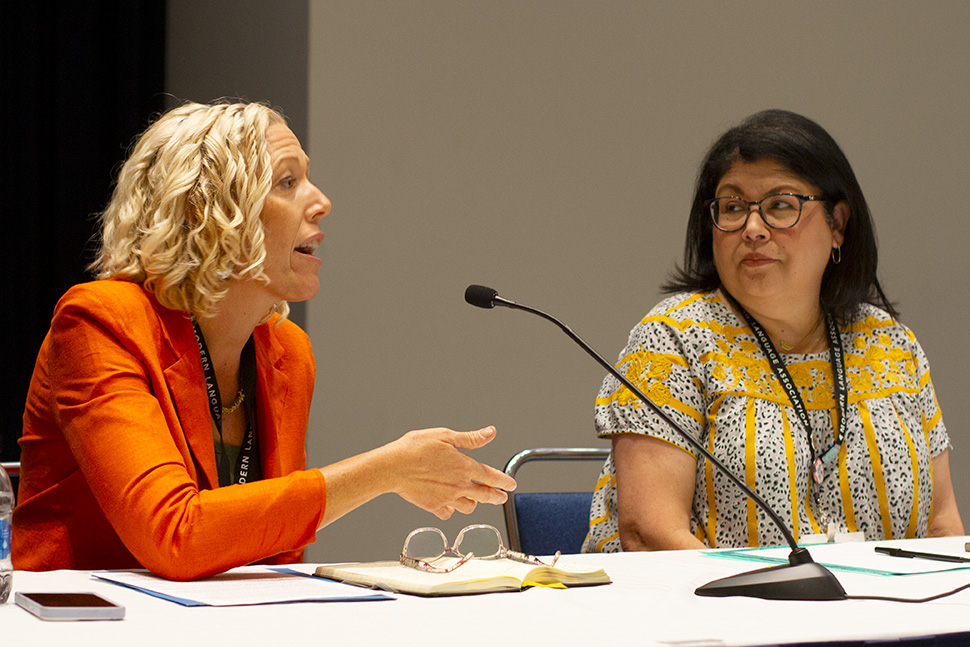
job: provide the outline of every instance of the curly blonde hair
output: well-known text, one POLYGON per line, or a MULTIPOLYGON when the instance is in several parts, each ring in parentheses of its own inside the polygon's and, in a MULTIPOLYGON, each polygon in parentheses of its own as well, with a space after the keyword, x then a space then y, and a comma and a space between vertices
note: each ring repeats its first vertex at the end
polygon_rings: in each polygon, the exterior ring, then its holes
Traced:
MULTIPOLYGON (((98 279, 118 278, 138 283, 154 294, 162 305, 205 318, 215 313, 219 301, 227 294, 229 278, 246 278, 268 281, 262 268, 266 254, 260 213, 272 184, 271 161, 266 142, 267 127, 286 123, 282 114, 260 103, 185 104, 164 113, 142 134, 120 172, 111 200, 101 216, 100 249, 91 267, 98 279)), ((285 318, 289 304, 281 300, 266 316, 278 310, 285 318)))

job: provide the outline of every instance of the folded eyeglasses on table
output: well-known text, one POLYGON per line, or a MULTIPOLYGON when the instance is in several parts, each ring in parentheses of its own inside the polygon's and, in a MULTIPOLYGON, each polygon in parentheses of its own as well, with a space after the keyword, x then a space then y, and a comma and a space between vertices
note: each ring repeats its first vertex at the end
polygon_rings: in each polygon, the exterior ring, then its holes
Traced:
POLYGON ((556 552, 549 565, 534 556, 511 550, 505 547, 498 529, 488 524, 475 524, 463 528, 458 534, 453 546, 449 545, 447 538, 441 529, 430 527, 417 528, 407 535, 400 557, 400 563, 406 566, 427 572, 440 573, 450 573, 472 559, 483 559, 487 560, 508 559, 519 562, 544 566, 554 566, 560 557, 560 551, 556 552), (450 554, 459 557, 459 561, 448 565, 435 565, 435 563, 450 554))

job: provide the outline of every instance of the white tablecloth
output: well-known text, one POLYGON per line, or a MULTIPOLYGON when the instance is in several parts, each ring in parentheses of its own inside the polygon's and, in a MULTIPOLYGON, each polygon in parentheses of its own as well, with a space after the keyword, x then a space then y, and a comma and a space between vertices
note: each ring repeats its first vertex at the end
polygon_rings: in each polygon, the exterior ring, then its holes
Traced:
MULTIPOLYGON (((692 646, 777 644, 829 640, 888 639, 970 631, 970 590, 931 603, 914 604, 874 601, 794 602, 737 598, 707 598, 694 595, 695 587, 719 577, 757 568, 754 564, 713 558, 698 551, 579 556, 576 560, 603 566, 614 580, 612 585, 564 590, 532 588, 521 592, 445 598, 423 598, 400 595, 389 601, 278 604, 242 607, 187 607, 95 579, 86 571, 57 571, 44 573, 14 572, 14 591, 95 591, 127 607, 124 621, 44 622, 9 602, 0 608, 0 642, 1 646, 30 644, 80 647, 129 644, 150 646, 217 645, 381 644, 462 647, 479 644, 499 647, 509 640, 558 645, 633 645, 692 646)), ((838 573, 837 577, 848 593, 921 597, 970 583, 970 569, 940 573, 891 577, 838 573)), ((945 552, 961 551, 970 538, 962 537, 879 543, 921 550, 945 552)), ((872 544, 860 544, 860 550, 872 551, 872 544)))

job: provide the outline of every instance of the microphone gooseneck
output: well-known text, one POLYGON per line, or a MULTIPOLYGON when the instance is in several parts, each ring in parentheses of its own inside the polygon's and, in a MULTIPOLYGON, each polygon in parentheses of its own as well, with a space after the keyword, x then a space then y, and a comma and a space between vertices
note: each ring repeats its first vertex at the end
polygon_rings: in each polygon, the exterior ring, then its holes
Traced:
POLYGON ((813 561, 807 549, 798 546, 791 531, 779 516, 757 492, 725 466, 701 443, 677 424, 612 365, 560 320, 540 310, 502 298, 494 289, 478 285, 470 285, 464 294, 467 303, 484 308, 492 308, 496 305, 527 311, 554 323, 625 387, 645 404, 699 453, 713 464, 765 512, 782 533, 791 548, 788 565, 766 568, 715 581, 701 587, 695 591, 698 595, 715 596, 742 595, 769 599, 812 600, 845 599, 846 594, 834 576, 826 569, 813 561))

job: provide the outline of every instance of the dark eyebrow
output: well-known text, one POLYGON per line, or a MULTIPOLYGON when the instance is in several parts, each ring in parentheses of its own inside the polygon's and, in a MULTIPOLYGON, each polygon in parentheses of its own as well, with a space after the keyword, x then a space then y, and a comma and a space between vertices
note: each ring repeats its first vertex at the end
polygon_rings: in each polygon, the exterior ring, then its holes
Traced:
MULTIPOLYGON (((787 193, 801 194, 802 190, 792 185, 786 184, 781 184, 770 189, 762 196, 762 200, 765 197, 778 194, 787 193)), ((716 188, 716 194, 726 190, 732 192, 730 197, 743 197, 743 192, 738 186, 731 184, 727 184, 716 188)))

